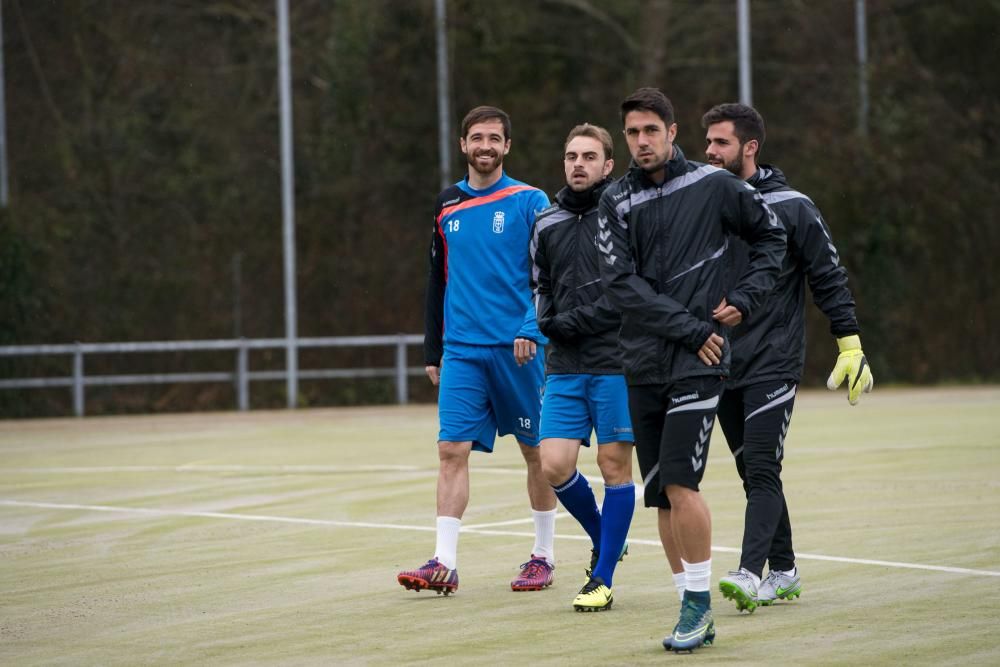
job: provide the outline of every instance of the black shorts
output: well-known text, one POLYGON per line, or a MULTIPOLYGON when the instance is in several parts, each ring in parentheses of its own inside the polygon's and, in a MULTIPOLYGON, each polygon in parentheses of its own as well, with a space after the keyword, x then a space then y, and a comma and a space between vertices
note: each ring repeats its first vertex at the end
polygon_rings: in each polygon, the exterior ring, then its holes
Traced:
POLYGON ((670 508, 664 487, 673 483, 697 491, 707 465, 709 445, 719 400, 724 384, 720 377, 704 376, 684 379, 667 384, 629 386, 629 405, 634 431, 637 456, 645 488, 644 499, 646 507, 670 508))

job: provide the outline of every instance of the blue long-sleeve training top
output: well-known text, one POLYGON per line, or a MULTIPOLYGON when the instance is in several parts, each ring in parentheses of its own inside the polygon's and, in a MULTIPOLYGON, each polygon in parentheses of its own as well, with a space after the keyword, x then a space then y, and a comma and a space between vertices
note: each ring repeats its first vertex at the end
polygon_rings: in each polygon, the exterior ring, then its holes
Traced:
POLYGON ((442 191, 437 200, 430 254, 430 266, 425 314, 425 360, 428 365, 439 365, 444 344, 453 343, 476 345, 511 345, 516 337, 528 338, 540 344, 547 341, 538 331, 530 284, 531 260, 529 248, 535 215, 549 205, 548 197, 540 190, 516 180, 503 173, 499 181, 489 188, 478 191, 469 185, 467 178, 442 191))

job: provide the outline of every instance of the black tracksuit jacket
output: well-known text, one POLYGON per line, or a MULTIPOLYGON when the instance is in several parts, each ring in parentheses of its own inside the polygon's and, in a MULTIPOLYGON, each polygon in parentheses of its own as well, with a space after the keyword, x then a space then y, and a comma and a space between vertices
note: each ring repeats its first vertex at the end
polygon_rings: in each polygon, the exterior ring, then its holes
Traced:
MULTIPOLYGON (((805 195, 789 187, 783 173, 773 166, 761 165, 748 182, 760 191, 765 201, 781 220, 787 232, 787 251, 774 289, 758 309, 734 328, 731 335, 732 349, 732 369, 727 386, 737 388, 763 381, 780 380, 800 381, 805 357, 805 325, 804 321, 805 283, 808 282, 814 301, 830 321, 830 331, 836 338, 859 333, 853 297, 847 285, 847 271, 841 264, 829 230, 815 204, 805 195)), ((737 239, 728 253, 729 274, 734 278, 744 273, 749 259, 748 246, 737 239)))
POLYGON ((579 194, 565 186, 556 196, 557 203, 542 211, 536 219, 531 245, 533 264, 532 280, 539 329, 551 341, 546 350, 546 374, 619 374, 623 372, 617 339, 622 317, 610 304, 601 287, 600 260, 596 244, 599 199, 611 181, 605 180, 579 194))
POLYGON ((687 160, 675 144, 673 157, 666 165, 666 180, 660 186, 653 183, 642 169, 636 166, 606 189, 600 200, 598 247, 602 255, 601 282, 610 301, 623 315, 620 342, 626 379, 630 385, 670 383, 685 378, 704 376, 728 376, 731 352, 728 342, 724 345, 722 364, 707 367, 696 354, 712 332, 726 336, 725 328, 710 316, 723 297, 748 318, 775 284, 785 251, 785 230, 757 190, 726 170, 687 160), (733 235, 742 237, 751 245, 748 266, 734 286, 727 292, 725 254, 733 235))

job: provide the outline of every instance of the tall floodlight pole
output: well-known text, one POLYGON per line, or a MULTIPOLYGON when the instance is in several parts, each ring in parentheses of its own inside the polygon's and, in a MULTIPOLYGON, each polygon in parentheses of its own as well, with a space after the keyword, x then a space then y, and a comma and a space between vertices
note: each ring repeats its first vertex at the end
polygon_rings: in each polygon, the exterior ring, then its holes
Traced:
POLYGON ((859 85, 859 97, 858 124, 859 134, 863 137, 867 137, 868 133, 869 100, 868 81, 867 27, 866 22, 866 0, 856 0, 856 31, 859 85))
POLYGON ((739 69, 739 92, 740 102, 745 105, 752 106, 752 90, 750 24, 749 0, 737 0, 738 20, 738 47, 739 69))
POLYGON ((6 127, 5 84, 5 77, 3 57, 3 36, 2 3, 0 1, 0 207, 6 208, 9 202, 6 127))
POLYGON ((298 381, 295 263, 294 192, 292 132, 292 109, 290 76, 289 21, 287 0, 276 0, 278 23, 278 47, 279 69, 281 157, 285 304, 287 408, 293 408, 297 405, 298 381))
POLYGON ((447 188, 451 182, 451 176, 450 172, 451 158, 452 135, 450 125, 450 97, 448 79, 448 53, 445 0, 435 0, 436 37, 437 49, 437 80, 439 135, 440 176, 442 189, 447 188))

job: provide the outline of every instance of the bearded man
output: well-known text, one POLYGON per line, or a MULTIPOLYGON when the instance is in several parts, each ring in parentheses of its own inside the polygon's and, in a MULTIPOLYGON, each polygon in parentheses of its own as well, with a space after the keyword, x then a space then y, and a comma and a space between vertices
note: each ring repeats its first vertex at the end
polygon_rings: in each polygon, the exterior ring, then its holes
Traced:
POLYGON ((511 147, 511 118, 501 109, 484 105, 471 110, 463 119, 460 146, 468 161, 468 175, 439 194, 434 218, 425 317, 425 370, 432 383, 439 387, 438 408, 439 413, 436 548, 434 557, 416 569, 398 573, 397 582, 411 590, 429 589, 446 595, 458 589, 457 546, 462 517, 469 501, 469 458, 472 450, 491 453, 496 435, 514 435, 527 465, 527 486, 536 535, 532 553, 510 585, 514 591, 542 590, 553 582, 556 496, 543 474, 539 450, 539 421, 544 375, 543 344, 547 342, 538 329, 530 282, 532 264, 529 246, 536 215, 550 204, 544 192, 507 176, 502 164, 511 147))

